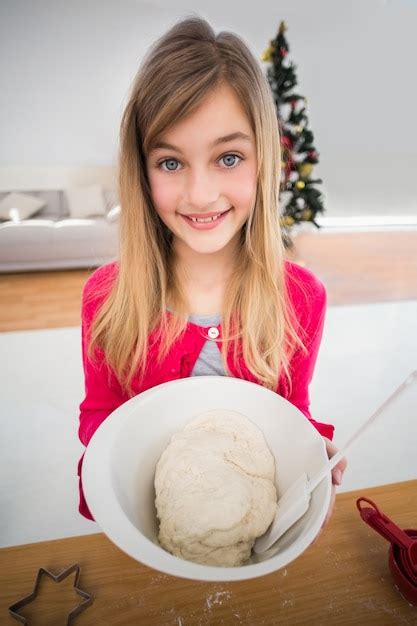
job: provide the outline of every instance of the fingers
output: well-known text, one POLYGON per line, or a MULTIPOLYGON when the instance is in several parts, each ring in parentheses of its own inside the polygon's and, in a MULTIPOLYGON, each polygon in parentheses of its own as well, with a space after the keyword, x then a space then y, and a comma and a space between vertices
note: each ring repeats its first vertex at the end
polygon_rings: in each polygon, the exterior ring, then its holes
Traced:
MULTIPOLYGON (((340 485, 342 481, 343 474, 347 466, 347 460, 344 456, 332 470, 332 483, 336 485, 340 485)), ((325 441, 327 453, 329 459, 333 457, 338 451, 338 449, 333 442, 326 437, 323 437, 325 441)))

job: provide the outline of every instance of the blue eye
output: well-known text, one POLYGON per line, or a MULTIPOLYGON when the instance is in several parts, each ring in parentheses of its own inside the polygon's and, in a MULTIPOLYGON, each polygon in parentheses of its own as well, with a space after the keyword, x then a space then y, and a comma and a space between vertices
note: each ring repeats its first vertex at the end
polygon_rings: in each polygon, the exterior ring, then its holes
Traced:
POLYGON ((235 154, 228 154, 220 158, 222 159, 226 159, 230 158, 235 159, 239 159, 239 160, 236 165, 236 162, 231 164, 230 163, 228 164, 232 167, 228 167, 227 169, 231 169, 238 166, 242 158, 235 154))
POLYGON ((163 170, 164 171, 176 171, 175 169, 171 169, 165 170, 162 168, 162 165, 166 163, 172 163, 179 162, 175 159, 167 159, 163 161, 162 161, 158 164, 158 168, 163 170))
MULTIPOLYGON (((219 161, 226 159, 234 159, 233 163, 230 163, 230 161, 225 169, 233 169, 238 166, 240 162, 244 160, 243 158, 236 154, 229 153, 219 158, 219 161), (236 158, 238 160, 236 163, 236 158)), ((163 160, 157 164, 157 168, 165 172, 175 172, 179 169, 173 169, 169 167, 169 163, 170 164, 180 163, 177 159, 173 158, 163 160), (162 165, 167 164, 167 169, 162 165)))

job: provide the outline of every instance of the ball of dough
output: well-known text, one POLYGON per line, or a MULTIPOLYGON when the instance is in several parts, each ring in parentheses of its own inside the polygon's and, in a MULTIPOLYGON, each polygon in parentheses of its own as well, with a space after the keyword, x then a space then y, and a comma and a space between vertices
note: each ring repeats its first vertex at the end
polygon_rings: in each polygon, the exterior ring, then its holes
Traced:
POLYGON ((277 505, 277 494, 275 486, 275 462, 260 429, 244 416, 234 411, 226 410, 213 410, 197 417, 187 424, 183 430, 173 435, 157 464, 155 474, 156 510, 160 521, 159 538, 160 545, 174 555, 198 563, 219 566, 239 566, 249 559, 255 539, 266 531, 273 519, 277 505))

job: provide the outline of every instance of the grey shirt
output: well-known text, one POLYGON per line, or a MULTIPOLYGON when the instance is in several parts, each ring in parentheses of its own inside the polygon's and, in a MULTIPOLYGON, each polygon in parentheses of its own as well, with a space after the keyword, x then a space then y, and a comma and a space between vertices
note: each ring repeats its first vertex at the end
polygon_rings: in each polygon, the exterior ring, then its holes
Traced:
MULTIPOLYGON (((225 376, 226 374, 223 365, 219 348, 216 344, 216 341, 208 339, 203 346, 191 373, 191 376, 212 375, 218 375, 225 376)), ((195 324, 203 327, 218 326, 221 320, 220 314, 215 315, 189 315, 189 321, 195 324)))

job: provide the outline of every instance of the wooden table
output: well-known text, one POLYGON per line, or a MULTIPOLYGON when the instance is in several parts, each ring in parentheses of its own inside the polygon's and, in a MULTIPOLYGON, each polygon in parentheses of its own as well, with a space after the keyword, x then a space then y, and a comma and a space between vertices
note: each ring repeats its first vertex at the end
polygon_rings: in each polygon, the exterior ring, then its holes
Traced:
MULTIPOLYGON (((356 507, 356 498, 363 495, 373 499, 384 512, 403 528, 417 528, 417 480, 338 494, 332 519, 315 544, 284 569, 257 579, 230 583, 207 583, 175 578, 150 569, 124 554, 101 533, 0 549, 0 621, 1 625, 18 624, 8 613, 8 606, 32 591, 38 568, 43 567, 57 573, 76 562, 82 566, 79 587, 93 596, 93 603, 74 619, 76 625, 176 626, 231 625, 322 625, 369 624, 382 625, 417 624, 417 608, 410 605, 396 590, 388 568, 388 543, 362 521, 356 507)), ((65 615, 82 600, 73 589, 74 579, 57 583, 44 578, 38 598, 20 612, 28 618, 28 624, 58 626, 65 623, 65 615)))

